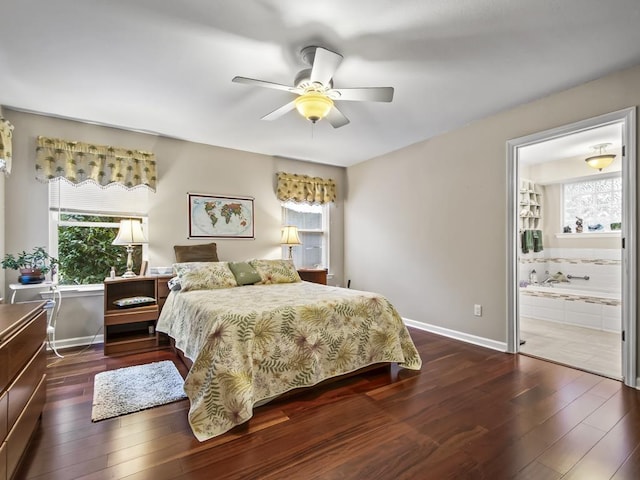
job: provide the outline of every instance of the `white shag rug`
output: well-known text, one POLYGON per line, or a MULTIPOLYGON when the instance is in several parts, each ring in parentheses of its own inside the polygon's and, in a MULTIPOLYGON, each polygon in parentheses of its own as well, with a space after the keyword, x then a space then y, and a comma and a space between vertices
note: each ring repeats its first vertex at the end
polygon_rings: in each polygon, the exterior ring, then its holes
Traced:
POLYGON ((166 360, 164 361, 107 371, 95 375, 92 411, 92 422, 103 420, 169 403, 186 398, 183 388, 184 381, 173 362, 166 360))

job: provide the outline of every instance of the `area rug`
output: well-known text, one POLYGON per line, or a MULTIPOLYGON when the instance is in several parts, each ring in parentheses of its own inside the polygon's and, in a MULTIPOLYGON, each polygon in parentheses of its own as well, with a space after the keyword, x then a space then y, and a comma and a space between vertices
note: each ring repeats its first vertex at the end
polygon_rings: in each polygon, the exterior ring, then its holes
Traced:
POLYGON ((164 361, 107 371, 95 375, 92 411, 92 422, 98 421, 123 415, 162 405, 186 398, 183 388, 184 381, 173 362, 168 360, 164 361))

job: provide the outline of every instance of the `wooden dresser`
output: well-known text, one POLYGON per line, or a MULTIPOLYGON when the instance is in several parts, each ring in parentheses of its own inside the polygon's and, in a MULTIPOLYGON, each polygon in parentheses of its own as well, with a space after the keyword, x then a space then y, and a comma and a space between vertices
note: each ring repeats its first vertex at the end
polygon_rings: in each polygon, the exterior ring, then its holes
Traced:
POLYGON ((40 421, 46 397, 46 350, 45 346, 47 326, 47 317, 43 307, 45 302, 30 302, 0 306, 0 480, 11 479, 15 473, 32 436, 40 421))

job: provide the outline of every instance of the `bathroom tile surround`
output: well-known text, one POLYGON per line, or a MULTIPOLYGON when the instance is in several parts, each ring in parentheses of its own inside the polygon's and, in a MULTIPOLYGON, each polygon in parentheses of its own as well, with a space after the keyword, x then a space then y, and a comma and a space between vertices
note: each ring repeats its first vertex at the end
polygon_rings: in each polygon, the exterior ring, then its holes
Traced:
POLYGON ((589 276, 589 281, 578 278, 570 280, 571 288, 616 293, 621 292, 621 249, 584 249, 550 248, 542 252, 520 255, 519 264, 519 282, 528 281, 531 270, 536 270, 538 282, 542 283, 547 277, 546 271, 551 275, 561 272, 566 275, 580 277, 589 276))
POLYGON ((535 269, 538 283, 542 283, 547 277, 547 270, 551 275, 560 272, 577 277, 589 276, 589 280, 578 278, 571 279, 569 283, 559 283, 541 292, 524 289, 520 289, 520 316, 564 324, 611 332, 620 332, 621 328, 621 272, 620 249, 561 249, 557 248, 531 255, 521 256, 519 268, 520 281, 528 280, 531 270, 535 269))

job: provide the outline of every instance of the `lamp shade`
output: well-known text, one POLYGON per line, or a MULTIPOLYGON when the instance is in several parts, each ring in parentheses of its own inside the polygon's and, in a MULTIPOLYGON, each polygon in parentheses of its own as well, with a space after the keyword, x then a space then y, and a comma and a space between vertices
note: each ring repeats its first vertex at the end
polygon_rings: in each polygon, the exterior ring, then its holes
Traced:
POLYGON ((120 225, 118 233, 112 244, 115 245, 138 245, 146 243, 148 242, 142 230, 142 226, 140 220, 130 219, 124 219, 120 221, 120 225))
POLYGON ((601 143, 603 144, 594 145, 592 148, 599 153, 585 159, 585 162, 591 167, 600 171, 604 168, 608 167, 612 163, 616 156, 615 154, 609 154, 605 153, 606 148, 612 145, 611 143, 601 143))
POLYGON ((608 167, 612 163, 616 156, 617 155, 611 154, 602 154, 586 158, 585 161, 589 166, 600 171, 604 168, 608 167))
POLYGON ((294 102, 297 110, 300 114, 309 120, 314 123, 327 116, 333 106, 333 101, 325 95, 321 93, 310 91, 296 98, 294 102))
POLYGON ((284 226, 282 229, 281 239, 280 243, 284 245, 300 245, 301 243, 300 239, 298 235, 298 227, 294 226, 284 226))

